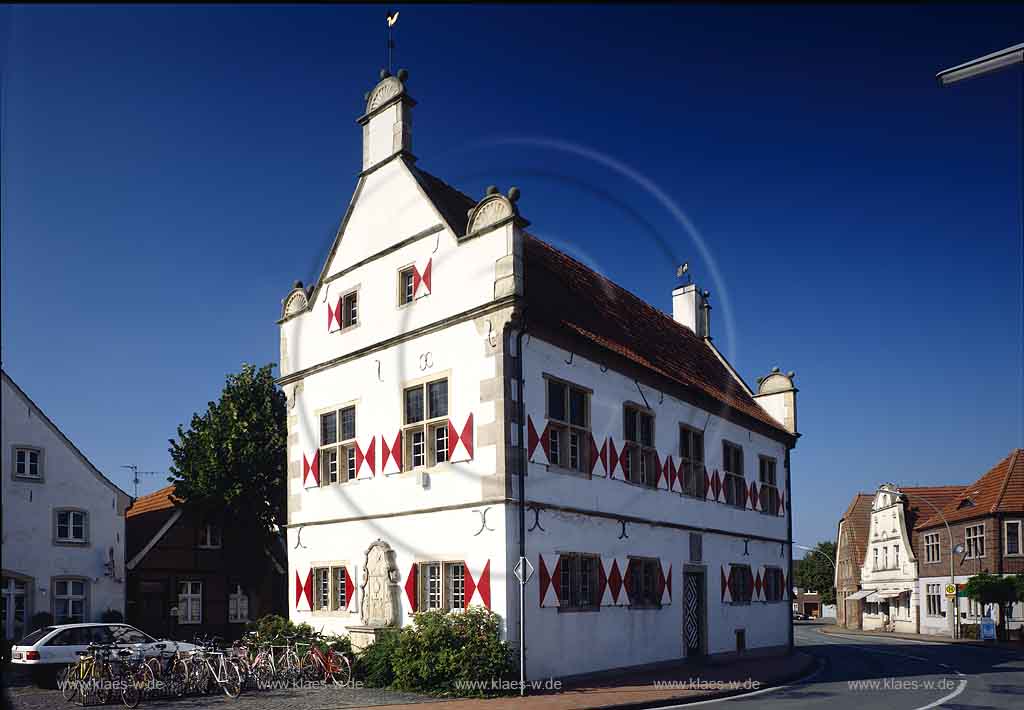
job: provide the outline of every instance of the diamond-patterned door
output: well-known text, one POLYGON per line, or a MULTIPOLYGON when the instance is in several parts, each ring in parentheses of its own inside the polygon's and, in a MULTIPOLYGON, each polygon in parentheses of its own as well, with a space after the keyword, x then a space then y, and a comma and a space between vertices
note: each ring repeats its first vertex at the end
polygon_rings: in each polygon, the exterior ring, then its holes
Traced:
POLYGON ((704 619, 705 613, 704 586, 704 573, 700 571, 693 571, 687 570, 684 574, 683 630, 687 657, 699 656, 704 654, 704 619))

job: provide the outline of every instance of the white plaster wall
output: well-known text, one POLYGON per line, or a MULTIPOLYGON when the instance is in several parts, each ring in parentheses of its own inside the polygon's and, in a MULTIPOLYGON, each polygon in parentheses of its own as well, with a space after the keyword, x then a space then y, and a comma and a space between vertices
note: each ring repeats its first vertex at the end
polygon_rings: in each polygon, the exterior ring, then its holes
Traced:
MULTIPOLYGON (((539 607, 539 574, 527 585, 527 669, 530 679, 576 674, 619 667, 684 658, 682 591, 684 565, 688 563, 688 532, 680 530, 637 524, 627 524, 628 538, 620 539, 621 527, 615 520, 565 513, 543 511, 539 517, 542 528, 528 533, 528 552, 535 567, 539 565, 538 555, 565 552, 594 553, 609 557, 652 556, 672 565, 672 601, 658 609, 633 609, 626 606, 601 606, 599 611, 566 612, 554 607, 539 607)), ((704 534, 702 555, 706 581, 707 651, 711 654, 736 651, 735 630, 745 628, 747 649, 786 645, 791 617, 789 600, 736 604, 722 603, 721 568, 730 564, 749 564, 754 571, 763 564, 787 569, 788 557, 780 557, 780 544, 751 541, 745 556, 743 539, 721 535, 704 534)), ((534 518, 529 514, 528 527, 534 518)))
MULTIPOLYGON (((481 515, 469 509, 410 515, 378 519, 310 526, 288 529, 289 560, 289 596, 290 618, 296 623, 306 622, 329 633, 345 633, 348 627, 362 625, 358 611, 362 592, 359 588, 356 598, 350 606, 351 612, 329 613, 304 611, 296 608, 295 573, 303 580, 309 568, 328 563, 343 563, 357 585, 361 584, 366 550, 379 537, 395 550, 395 561, 399 576, 397 589, 401 602, 400 626, 411 622, 412 609, 404 588, 413 564, 426 561, 464 561, 476 582, 488 561, 491 595, 491 608, 506 618, 507 596, 505 506, 495 505, 486 514, 487 529, 481 530, 481 515)), ((470 604, 480 605, 478 596, 470 604)))
POLYGON ((126 494, 97 476, 4 378, 2 394, 2 485, 3 505, 2 528, 2 569, 33 578, 29 615, 41 611, 52 611, 50 581, 55 576, 86 577, 89 582, 87 615, 94 621, 108 608, 124 612, 125 595, 124 570, 125 509, 129 500, 126 494), (88 510, 88 543, 80 546, 56 545, 53 541, 54 509, 65 507, 88 510), (44 478, 42 483, 13 478, 13 447, 26 444, 44 451, 44 478), (106 576, 104 565, 112 549, 115 562, 115 577, 106 576))
MULTIPOLYGON (((651 519, 758 535, 783 540, 787 539, 788 500, 784 515, 771 515, 704 500, 602 477, 587 480, 542 464, 530 463, 526 494, 529 499, 611 513, 619 512, 651 519)), ((591 389, 592 429, 595 437, 611 435, 619 447, 623 440, 623 404, 628 401, 644 404, 634 380, 610 369, 602 374, 599 365, 578 354, 572 355, 572 365, 566 365, 571 354, 536 337, 524 338, 524 391, 526 411, 539 431, 544 427, 546 394, 543 374, 549 374, 591 389)), ((778 488, 783 495, 786 489, 785 448, 783 444, 667 395, 659 405, 659 392, 641 384, 648 404, 655 413, 655 444, 662 461, 670 454, 679 462, 679 424, 685 424, 705 432, 705 465, 709 473, 722 469, 722 439, 742 445, 747 486, 758 479, 760 454, 776 458, 778 488)))

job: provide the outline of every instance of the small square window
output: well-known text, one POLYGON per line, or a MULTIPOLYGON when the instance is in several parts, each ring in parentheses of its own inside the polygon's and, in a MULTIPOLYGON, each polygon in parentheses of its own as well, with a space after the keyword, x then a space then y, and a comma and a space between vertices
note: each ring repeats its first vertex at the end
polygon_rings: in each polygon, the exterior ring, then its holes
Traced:
POLYGON ((410 267, 399 271, 399 305, 405 305, 410 303, 414 300, 415 290, 414 268, 410 267))
POLYGON ((353 292, 343 296, 342 309, 342 328, 348 328, 356 325, 358 321, 357 303, 357 293, 353 292))
POLYGON ((35 479, 40 478, 42 473, 41 468, 41 453, 38 449, 22 448, 17 448, 15 451, 15 459, 14 472, 16 477, 35 479))

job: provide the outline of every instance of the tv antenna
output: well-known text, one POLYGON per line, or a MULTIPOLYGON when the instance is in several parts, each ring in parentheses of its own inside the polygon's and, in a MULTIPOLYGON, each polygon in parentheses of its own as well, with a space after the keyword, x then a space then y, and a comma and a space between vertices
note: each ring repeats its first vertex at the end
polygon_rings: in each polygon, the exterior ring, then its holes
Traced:
POLYGON ((163 472, 151 471, 140 471, 137 465, 131 464, 133 465, 122 465, 121 468, 126 468, 132 471, 132 479, 134 486, 134 498, 138 499, 138 488, 140 481, 140 476, 145 475, 161 475, 163 472))

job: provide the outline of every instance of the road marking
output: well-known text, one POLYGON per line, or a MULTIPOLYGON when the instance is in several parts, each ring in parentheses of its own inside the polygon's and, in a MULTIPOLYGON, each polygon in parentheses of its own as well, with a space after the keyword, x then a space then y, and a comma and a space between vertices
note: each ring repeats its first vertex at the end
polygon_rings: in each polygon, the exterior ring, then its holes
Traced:
POLYGON ((932 703, 915 709, 916 710, 928 710, 940 706, 961 694, 966 688, 967 684, 967 680, 961 680, 957 689, 944 697, 937 700, 932 703))

